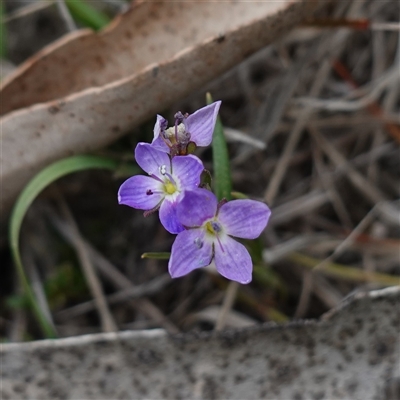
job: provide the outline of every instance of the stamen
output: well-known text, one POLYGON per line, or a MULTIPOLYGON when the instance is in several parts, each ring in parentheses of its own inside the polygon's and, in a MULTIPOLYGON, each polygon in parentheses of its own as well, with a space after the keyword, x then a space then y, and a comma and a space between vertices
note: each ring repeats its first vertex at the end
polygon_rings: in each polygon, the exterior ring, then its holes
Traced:
POLYGON ((146 191, 146 195, 153 195, 154 194, 151 189, 150 189, 146 191))
POLYGON ((159 168, 160 173, 163 175, 167 174, 166 173, 166 165, 161 165, 159 168))
POLYGON ((179 123, 177 118, 175 121, 175 139, 176 143, 179 143, 178 136, 178 125, 179 123))
POLYGON ((165 144, 170 148, 172 147, 172 145, 169 139, 166 135, 166 132, 163 132, 163 134, 161 136, 165 144))
POLYGON ((155 175, 153 174, 149 174, 149 176, 158 181, 162 183, 163 185, 164 183, 164 181, 155 175))
POLYGON ((162 175, 165 175, 171 183, 175 186, 177 186, 177 185, 171 174, 170 174, 166 172, 162 175))
POLYGON ((186 115, 188 115, 187 113, 184 115, 179 111, 174 115, 176 125, 177 124, 181 124, 183 121, 186 115))
POLYGON ((214 221, 211 221, 211 223, 213 230, 217 233, 221 231, 221 226, 219 225, 220 224, 214 221))

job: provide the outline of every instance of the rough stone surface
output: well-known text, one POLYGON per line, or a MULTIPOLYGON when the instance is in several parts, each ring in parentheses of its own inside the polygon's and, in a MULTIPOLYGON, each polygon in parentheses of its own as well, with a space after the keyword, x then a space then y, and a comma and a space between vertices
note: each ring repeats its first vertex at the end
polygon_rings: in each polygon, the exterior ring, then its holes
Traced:
POLYGON ((256 328, 212 334, 169 336, 162 330, 90 335, 65 339, 2 345, 1 399, 219 399, 313 399, 317 400, 328 399, 399 399, 400 377, 399 359, 400 288, 389 288, 356 296, 348 300, 338 309, 326 315, 319 321, 302 321, 284 326, 266 325, 256 328))

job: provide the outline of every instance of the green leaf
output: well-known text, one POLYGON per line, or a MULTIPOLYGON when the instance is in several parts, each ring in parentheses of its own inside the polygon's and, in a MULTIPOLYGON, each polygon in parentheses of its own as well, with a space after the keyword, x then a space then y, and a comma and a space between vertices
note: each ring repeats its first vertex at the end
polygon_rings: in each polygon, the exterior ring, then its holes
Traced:
POLYGON ((99 30, 104 27, 110 22, 110 18, 105 14, 96 9, 89 4, 83 0, 66 0, 66 3, 74 19, 78 21, 83 25, 94 29, 99 30))
MULTIPOLYGON (((214 186, 215 193, 219 201, 224 198, 227 200, 231 200, 231 193, 232 189, 230 168, 228 152, 227 146, 223 130, 223 127, 220 119, 218 116, 213 135, 212 148, 213 152, 214 186)), ((211 104, 213 101, 211 95, 207 92, 206 99, 207 104, 211 104)))
POLYGON ((153 259, 165 260, 169 260, 171 253, 169 252, 146 252, 148 253, 143 253, 141 257, 142 259, 146 258, 153 259))
POLYGON ((28 183, 19 196, 14 206, 11 216, 9 230, 9 240, 12 257, 24 290, 35 315, 45 335, 50 338, 56 337, 56 333, 41 311, 24 270, 19 249, 19 239, 20 229, 25 215, 29 207, 40 192, 51 183, 65 175, 78 171, 96 168, 115 170, 119 164, 115 161, 104 157, 88 156, 73 156, 51 164, 40 172, 28 183))

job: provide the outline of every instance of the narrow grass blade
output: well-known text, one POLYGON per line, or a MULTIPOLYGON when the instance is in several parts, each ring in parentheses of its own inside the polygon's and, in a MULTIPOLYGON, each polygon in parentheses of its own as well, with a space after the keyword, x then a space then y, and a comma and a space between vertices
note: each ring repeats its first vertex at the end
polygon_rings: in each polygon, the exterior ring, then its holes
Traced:
MULTIPOLYGON (((335 263, 329 262, 322 268, 315 271, 318 273, 322 273, 328 276, 348 281, 359 282, 371 282, 385 286, 396 286, 400 285, 400 278, 392 275, 376 272, 368 272, 364 270, 335 263)), ((301 265, 309 269, 312 269, 322 262, 321 260, 296 252, 287 256, 286 258, 291 261, 301 265)))
MULTIPOLYGON (((226 199, 231 200, 232 185, 228 152, 227 146, 223 130, 223 127, 220 119, 218 116, 214 131, 212 144, 213 156, 214 190, 218 200, 226 199)), ((211 104, 213 101, 211 95, 207 92, 206 100, 207 104, 211 104)))
POLYGON ((95 30, 99 30, 105 26, 110 22, 110 18, 105 14, 101 12, 93 7, 87 2, 83 0, 66 0, 66 3, 70 11, 72 16, 78 21, 85 26, 92 28, 95 30))
POLYGON ((29 300, 30 305, 46 337, 51 338, 56 337, 56 333, 43 314, 33 292, 23 266, 19 248, 19 236, 21 227, 25 214, 34 200, 41 191, 50 184, 61 177, 74 172, 96 168, 115 170, 119 164, 116 161, 101 157, 91 156, 74 156, 54 163, 44 169, 35 176, 26 186, 19 196, 14 206, 11 216, 9 230, 9 240, 12 257, 24 290, 29 300))

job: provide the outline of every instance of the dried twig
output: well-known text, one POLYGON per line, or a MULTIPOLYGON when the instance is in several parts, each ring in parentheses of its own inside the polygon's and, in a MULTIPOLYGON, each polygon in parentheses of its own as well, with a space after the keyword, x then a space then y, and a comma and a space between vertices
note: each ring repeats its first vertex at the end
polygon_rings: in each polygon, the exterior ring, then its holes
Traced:
POLYGON ((231 281, 233 282, 230 282, 226 291, 221 310, 220 311, 217 322, 215 326, 215 331, 219 331, 223 329, 225 325, 226 320, 231 309, 234 303, 239 285, 237 282, 231 281))
MULTIPOLYGON (((291 132, 288 140, 286 143, 283 153, 273 174, 264 196, 265 200, 268 204, 272 204, 278 192, 280 185, 285 174, 292 154, 300 138, 308 119, 312 112, 312 108, 306 107, 297 120, 291 132)), ((325 61, 319 70, 316 78, 310 91, 311 95, 314 96, 318 95, 324 84, 327 75, 330 70, 330 62, 325 61)))
POLYGON ((67 28, 70 32, 71 32, 77 29, 77 27, 74 21, 64 0, 56 0, 57 7, 59 11, 60 15, 64 21, 67 28))
MULTIPOLYGON (((170 283, 172 282, 168 274, 164 274, 152 280, 141 285, 131 287, 117 292, 111 295, 107 296, 107 304, 116 304, 132 299, 151 295, 156 293, 170 283)), ((61 311, 56 314, 56 317, 60 319, 71 319, 93 310, 96 306, 95 302, 92 300, 77 305, 61 311)))
POLYGON ((68 224, 73 235, 72 242, 75 248, 88 284, 96 303, 97 309, 100 316, 102 328, 104 332, 114 332, 118 330, 117 326, 108 307, 100 282, 97 276, 90 258, 75 221, 65 202, 60 195, 58 196, 59 204, 65 219, 65 223, 68 224))
MULTIPOLYGON (((90 246, 88 251, 93 259, 100 272, 107 277, 114 286, 119 289, 133 289, 133 284, 122 274, 102 255, 96 250, 90 246)), ((147 315, 171 333, 178 333, 179 329, 163 315, 161 311, 148 300, 144 298, 143 299, 129 300, 127 303, 136 310, 141 310, 147 315)), ((55 225, 66 238, 67 240, 72 241, 73 237, 70 230, 61 224, 59 218, 57 221, 57 217, 53 216, 52 220, 55 225)), ((82 241, 83 245, 88 246, 88 244, 82 241)))

